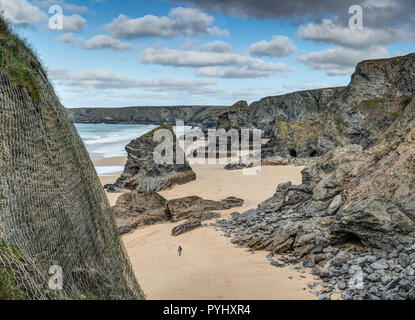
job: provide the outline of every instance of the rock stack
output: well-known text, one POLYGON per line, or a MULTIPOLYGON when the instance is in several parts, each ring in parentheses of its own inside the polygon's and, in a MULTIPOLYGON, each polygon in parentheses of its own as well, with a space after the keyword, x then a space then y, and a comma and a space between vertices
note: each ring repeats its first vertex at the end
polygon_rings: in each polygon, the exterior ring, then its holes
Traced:
POLYGON ((185 158, 183 151, 177 143, 173 129, 170 124, 165 124, 132 141, 125 147, 128 154, 128 159, 121 177, 116 181, 115 186, 124 189, 134 190, 141 193, 164 190, 178 184, 184 184, 196 179, 196 175, 185 158), (170 132, 172 139, 173 156, 172 163, 156 163, 154 156, 154 152, 160 143, 154 140, 154 134, 160 130, 167 130, 170 132), (183 154, 184 159, 181 164, 177 159, 183 159, 175 156, 180 153, 183 154))

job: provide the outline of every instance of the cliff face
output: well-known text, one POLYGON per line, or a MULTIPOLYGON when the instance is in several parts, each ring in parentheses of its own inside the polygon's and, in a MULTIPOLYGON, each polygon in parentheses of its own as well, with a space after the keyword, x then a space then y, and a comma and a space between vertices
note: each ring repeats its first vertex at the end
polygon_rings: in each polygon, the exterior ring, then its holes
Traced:
POLYGON ((279 185, 274 196, 260 204, 257 209, 245 214, 245 219, 236 218, 226 225, 233 227, 237 239, 236 243, 248 244, 249 237, 244 237, 252 232, 252 220, 257 225, 272 225, 272 234, 266 234, 251 246, 258 250, 267 247, 277 253, 293 252, 295 256, 301 257, 312 252, 319 254, 324 247, 355 241, 371 247, 375 247, 389 251, 411 248, 415 243, 415 97, 390 127, 380 143, 366 150, 358 145, 350 145, 333 150, 309 164, 302 172, 302 185, 293 185, 289 182, 279 185))
POLYGON ((1 54, 0 75, 0 292, 3 298, 58 299, 140 299, 144 296, 136 280, 118 233, 110 207, 84 145, 66 111, 59 101, 40 64, 28 48, 10 30, 0 18, 0 50, 1 54), (47 286, 52 275, 48 271, 53 266, 61 266, 63 274, 62 290, 54 291, 47 286))
POLYGON ((302 262, 303 267, 312 268, 312 274, 319 277, 324 285, 322 290, 316 292, 323 299, 330 299, 333 292, 340 293, 344 299, 364 300, 399 300, 406 299, 415 300, 415 274, 414 270, 415 258, 415 98, 413 98, 381 137, 376 145, 365 150, 359 145, 350 145, 337 148, 310 163, 302 172, 302 184, 297 185, 287 182, 279 185, 274 196, 260 204, 257 209, 248 211, 229 220, 221 220, 216 223, 226 235, 234 234, 232 243, 255 250, 266 250, 274 252, 268 255, 272 265, 278 267, 290 263, 302 262))
POLYGON ((277 155, 285 157, 309 157, 320 156, 338 146, 344 146, 350 144, 359 144, 365 149, 375 144, 383 133, 404 109, 415 92, 415 53, 407 56, 388 59, 363 61, 359 63, 349 85, 344 88, 326 89, 294 93, 283 96, 264 99, 251 105, 253 115, 252 119, 253 123, 264 127, 271 126, 272 138, 263 150, 263 158, 277 155))
POLYGON ((161 124, 170 123, 175 124, 176 120, 181 120, 185 122, 185 125, 201 125, 205 119, 209 119, 210 113, 227 107, 201 106, 173 106, 171 107, 137 107, 115 108, 90 108, 68 109, 67 110, 70 117, 75 123, 104 123, 127 124, 161 124))
POLYGON ((337 97, 346 87, 340 87, 338 88, 331 88, 301 91, 279 96, 267 97, 253 103, 249 106, 251 113, 252 123, 258 128, 264 131, 265 135, 272 135, 273 129, 278 122, 281 121, 289 122, 304 119, 312 114, 321 113, 327 110, 328 103, 337 97))

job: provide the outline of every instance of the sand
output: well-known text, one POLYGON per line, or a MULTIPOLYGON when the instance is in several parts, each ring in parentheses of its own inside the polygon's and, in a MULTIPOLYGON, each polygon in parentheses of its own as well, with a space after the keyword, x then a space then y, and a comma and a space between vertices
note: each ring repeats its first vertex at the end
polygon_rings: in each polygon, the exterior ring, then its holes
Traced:
MULTIPOLYGON (((266 258, 267 252, 258 252, 251 254, 248 250, 234 247, 226 237, 220 232, 208 227, 200 228, 177 237, 171 237, 171 230, 176 224, 171 223, 159 224, 139 229, 122 237, 136 275, 148 299, 169 299, 178 300, 199 299, 203 300, 220 299, 252 300, 261 299, 316 299, 307 287, 307 283, 313 281, 311 275, 307 273, 301 274, 291 269, 291 267, 277 268, 270 265, 266 258), (178 256, 177 249, 180 244, 185 251, 182 257, 178 256)), ((245 200, 245 206, 220 212, 224 218, 233 212, 242 212, 252 208, 256 208, 258 203, 273 195, 278 184, 289 180, 296 184, 300 184, 302 167, 282 166, 262 167, 260 174, 253 176, 244 176, 240 170, 232 171, 223 170, 223 165, 195 165, 191 166, 197 175, 197 180, 183 185, 176 186, 169 190, 159 192, 164 198, 171 199, 193 195, 197 195, 207 199, 220 200, 232 195, 245 200)), ((95 165, 109 166, 125 164, 125 158, 112 158, 95 161, 95 165)), ((120 174, 115 172, 113 176, 100 177, 102 184, 114 183, 120 174)), ((114 204, 119 194, 108 194, 110 204, 114 204)))

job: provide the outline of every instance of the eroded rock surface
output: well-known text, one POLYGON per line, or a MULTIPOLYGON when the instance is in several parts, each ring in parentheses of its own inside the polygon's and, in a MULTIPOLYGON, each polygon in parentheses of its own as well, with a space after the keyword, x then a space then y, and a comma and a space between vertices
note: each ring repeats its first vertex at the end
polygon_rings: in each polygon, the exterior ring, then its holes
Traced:
POLYGON ((208 211, 217 210, 224 210, 236 207, 242 206, 244 201, 241 199, 233 197, 229 197, 225 199, 220 201, 206 200, 199 197, 195 196, 188 197, 170 200, 167 204, 167 208, 170 212, 172 221, 178 221, 184 219, 201 217, 205 213, 208 211))
POLYGON ((286 157, 318 157, 337 147, 352 144, 359 144, 365 149, 375 145, 379 138, 405 108, 415 93, 415 53, 406 56, 387 59, 371 60, 361 62, 357 66, 350 83, 347 87, 312 90, 293 93, 281 96, 265 98, 258 102, 254 102, 250 106, 253 124, 259 128, 270 131, 271 138, 262 151, 262 158, 279 156, 286 157))
POLYGON ((166 209, 167 200, 154 191, 149 193, 127 193, 120 196, 117 201, 115 206, 113 208, 113 212, 118 229, 121 234, 127 233, 135 229, 140 226, 149 225, 161 222, 168 221, 170 217, 166 209))
POLYGON ((159 127, 132 141, 125 147, 128 154, 128 159, 121 177, 116 181, 115 185, 120 188, 132 190, 143 193, 147 192, 164 190, 178 184, 184 184, 196 179, 196 175, 185 158, 182 164, 176 159, 176 153, 184 153, 177 144, 176 146, 176 138, 171 125, 167 124, 159 127), (173 163, 156 163, 154 159, 154 152, 161 142, 153 141, 154 134, 159 130, 166 130, 170 131, 173 138, 173 163))
POLYGON ((191 219, 177 226, 172 229, 172 235, 175 236, 182 235, 180 234, 186 233, 202 226, 201 221, 202 220, 195 219, 191 219))
POLYGON ((265 249, 277 254, 290 254, 292 258, 284 260, 289 263, 303 261, 305 267, 314 268, 320 261, 330 262, 329 271, 314 270, 315 275, 339 285, 340 290, 349 290, 344 295, 344 299, 414 299, 415 295, 411 290, 415 284, 415 273, 411 265, 415 266, 415 102, 414 98, 381 138, 377 145, 366 150, 359 145, 351 145, 333 150, 310 164, 302 172, 302 185, 293 185, 289 182, 279 185, 273 197, 260 204, 256 210, 251 210, 229 220, 221 220, 217 224, 227 235, 233 235, 232 243, 256 250, 265 249), (347 283, 354 275, 347 268, 354 265, 360 266, 365 280, 364 287, 357 289, 347 283), (344 250, 336 254, 333 247, 353 243, 362 246, 362 250, 344 250))

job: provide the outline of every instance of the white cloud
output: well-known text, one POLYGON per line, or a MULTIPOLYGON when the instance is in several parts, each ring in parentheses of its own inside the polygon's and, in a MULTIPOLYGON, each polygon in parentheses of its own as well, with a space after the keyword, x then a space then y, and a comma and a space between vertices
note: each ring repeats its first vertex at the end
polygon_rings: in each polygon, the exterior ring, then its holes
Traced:
POLYGON ((76 13, 85 13, 89 11, 88 7, 69 3, 66 3, 65 0, 38 0, 33 2, 36 5, 43 9, 47 9, 51 6, 54 5, 58 5, 62 7, 63 11, 67 12, 76 13))
POLYGON ((230 35, 229 31, 225 29, 220 29, 220 28, 215 26, 215 27, 208 28, 206 29, 208 34, 218 36, 225 37, 229 37, 230 35))
POLYGON ((246 65, 254 67, 259 67, 265 64, 273 65, 273 63, 243 55, 232 53, 211 52, 199 51, 187 51, 164 48, 147 48, 142 52, 141 59, 142 62, 146 62, 179 67, 197 67, 220 66, 242 65, 246 65))
POLYGON ((83 40, 83 38, 79 38, 77 37, 72 33, 65 33, 63 34, 56 39, 59 41, 65 43, 75 43, 83 40))
POLYGON ((226 52, 202 51, 187 51, 164 48, 147 48, 142 53, 141 58, 141 62, 153 63, 170 66, 179 67, 191 67, 198 68, 195 73, 199 76, 208 77, 233 78, 250 78, 265 77, 277 73, 283 73, 295 70, 282 63, 277 63, 269 62, 249 56, 226 52), (219 68, 220 66, 224 67, 226 66, 232 68, 223 69, 219 68))
POLYGON ((87 40, 83 43, 82 48, 90 50, 103 49, 108 49, 112 50, 117 51, 129 50, 133 48, 131 44, 122 42, 119 40, 107 35, 97 35, 87 40))
POLYGON ((50 68, 48 71, 51 79, 62 85, 81 87, 91 87, 97 89, 145 89, 151 91, 175 91, 198 92, 203 92, 205 87, 217 84, 215 79, 204 79, 196 81, 189 80, 167 79, 156 79, 152 80, 126 77, 108 70, 86 70, 79 72, 69 72, 68 70, 59 68, 50 68))
POLYGON ((151 80, 127 77, 105 70, 87 70, 72 73, 65 69, 49 68, 49 76, 55 83, 55 87, 64 104, 68 107, 100 107, 109 106, 116 107, 132 105, 184 105, 183 100, 188 105, 231 105, 239 100, 255 101, 265 96, 283 93, 282 91, 263 87, 254 87, 233 89, 229 90, 217 87, 215 79, 188 80, 170 79, 157 79, 151 80))
POLYGON ((250 53, 255 56, 281 57, 284 57, 289 55, 297 50, 297 48, 294 44, 291 39, 285 36, 275 35, 277 36, 273 36, 272 40, 268 41, 263 40, 253 44, 250 47, 250 53))
POLYGON ((64 16, 63 19, 63 30, 67 32, 79 32, 83 30, 86 26, 87 22, 82 16, 76 14, 74 15, 68 16, 64 16))
POLYGON ((6 20, 15 25, 27 25, 39 22, 47 21, 48 16, 37 7, 30 3, 26 0, 1 0, 1 6, 4 11, 4 16, 6 20))
POLYGON ((223 41, 215 41, 213 42, 209 42, 202 45, 199 49, 199 51, 211 52, 224 53, 232 51, 232 47, 230 44, 223 41))
POLYGON ((365 27, 361 30, 353 30, 347 27, 344 27, 326 18, 321 24, 310 23, 305 26, 301 26, 296 35, 301 38, 313 41, 340 45, 345 47, 358 48, 385 45, 400 41, 415 41, 415 34, 412 33, 403 29, 395 28, 382 28, 378 29, 365 27))
POLYGON ((389 54, 386 48, 382 46, 373 46, 365 49, 357 49, 338 47, 318 52, 312 52, 299 58, 298 61, 303 62, 313 69, 324 71, 327 75, 335 76, 336 75, 347 75, 352 74, 357 64, 363 60, 389 57, 389 54))
POLYGON ((138 18, 133 19, 121 14, 110 23, 107 28, 112 34, 118 38, 130 39, 144 37, 158 37, 169 38, 181 35, 219 34, 226 35, 227 31, 212 26, 214 18, 204 13, 197 9, 178 7, 170 10, 168 16, 162 16, 148 15, 138 18))
POLYGON ((251 66, 222 68, 218 67, 208 67, 198 68, 196 71, 196 75, 204 77, 222 78, 233 79, 242 79, 253 78, 268 77, 276 73, 285 73, 294 70, 281 63, 275 64, 265 64, 261 67, 256 68, 251 66))

